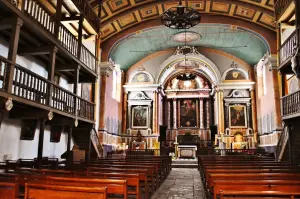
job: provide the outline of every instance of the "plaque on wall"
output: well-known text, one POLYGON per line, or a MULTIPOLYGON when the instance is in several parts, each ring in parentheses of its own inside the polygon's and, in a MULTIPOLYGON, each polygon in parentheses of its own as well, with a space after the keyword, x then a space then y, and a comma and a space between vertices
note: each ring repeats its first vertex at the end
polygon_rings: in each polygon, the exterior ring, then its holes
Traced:
POLYGON ((137 106, 132 108, 132 128, 147 128, 148 126, 149 119, 148 116, 149 115, 148 112, 149 111, 147 106, 137 106))
POLYGON ((197 127, 197 110, 196 99, 182 99, 184 100, 180 100, 180 127, 197 127))
POLYGON ((61 135, 63 128, 63 126, 59 126, 53 125, 51 127, 50 142, 52 142, 59 143, 60 141, 61 135))

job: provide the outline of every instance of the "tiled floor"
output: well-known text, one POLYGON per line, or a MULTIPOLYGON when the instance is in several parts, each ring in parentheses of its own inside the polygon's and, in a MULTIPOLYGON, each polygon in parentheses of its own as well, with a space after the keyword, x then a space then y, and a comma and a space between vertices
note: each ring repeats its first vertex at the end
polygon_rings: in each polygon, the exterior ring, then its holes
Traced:
POLYGON ((197 169, 185 168, 173 168, 171 172, 167 178, 160 187, 154 194, 151 199, 205 199, 205 195, 201 181, 199 172, 197 169))

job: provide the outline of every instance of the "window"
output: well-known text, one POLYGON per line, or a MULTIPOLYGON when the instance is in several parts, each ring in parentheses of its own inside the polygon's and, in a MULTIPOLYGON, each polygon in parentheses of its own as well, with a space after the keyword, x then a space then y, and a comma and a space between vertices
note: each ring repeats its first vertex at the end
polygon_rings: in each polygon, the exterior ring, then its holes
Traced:
POLYGON ((266 68, 264 65, 263 70, 263 76, 262 74, 263 78, 263 95, 265 96, 267 93, 267 77, 266 79, 267 73, 266 75, 267 71, 266 73, 266 68))
POLYGON ((120 68, 116 66, 114 70, 113 71, 113 83, 112 87, 113 85, 112 92, 112 98, 119 102, 121 101, 121 78, 122 74, 120 68))

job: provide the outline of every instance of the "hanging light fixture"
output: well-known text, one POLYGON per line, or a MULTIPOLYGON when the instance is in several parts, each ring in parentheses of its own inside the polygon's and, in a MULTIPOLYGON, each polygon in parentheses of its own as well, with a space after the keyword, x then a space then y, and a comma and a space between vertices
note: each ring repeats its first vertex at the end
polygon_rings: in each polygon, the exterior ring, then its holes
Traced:
POLYGON ((164 25, 172 29, 188 29, 200 23, 201 17, 199 12, 190 7, 186 7, 182 5, 182 0, 180 0, 179 3, 180 4, 176 7, 172 7, 162 14, 162 21, 164 25))

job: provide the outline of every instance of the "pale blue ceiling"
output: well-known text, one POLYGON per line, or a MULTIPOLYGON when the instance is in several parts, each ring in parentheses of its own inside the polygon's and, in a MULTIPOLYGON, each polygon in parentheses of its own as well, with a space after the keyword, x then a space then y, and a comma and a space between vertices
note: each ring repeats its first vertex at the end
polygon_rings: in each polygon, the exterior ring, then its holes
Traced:
MULTIPOLYGON (((188 30, 199 33, 201 35, 201 39, 187 44, 193 46, 210 47, 208 48, 218 49, 233 55, 243 60, 251 65, 255 65, 263 56, 267 52, 269 52, 269 47, 266 41, 259 35, 251 31, 239 28, 235 30, 231 29, 229 25, 209 24, 202 24, 188 30)), ((157 51, 184 45, 183 43, 174 42, 171 37, 174 34, 185 31, 183 30, 173 30, 163 26, 147 29, 137 33, 129 35, 117 42, 111 49, 109 57, 113 59, 115 63, 120 64, 122 70, 126 70, 143 58, 157 51)))

